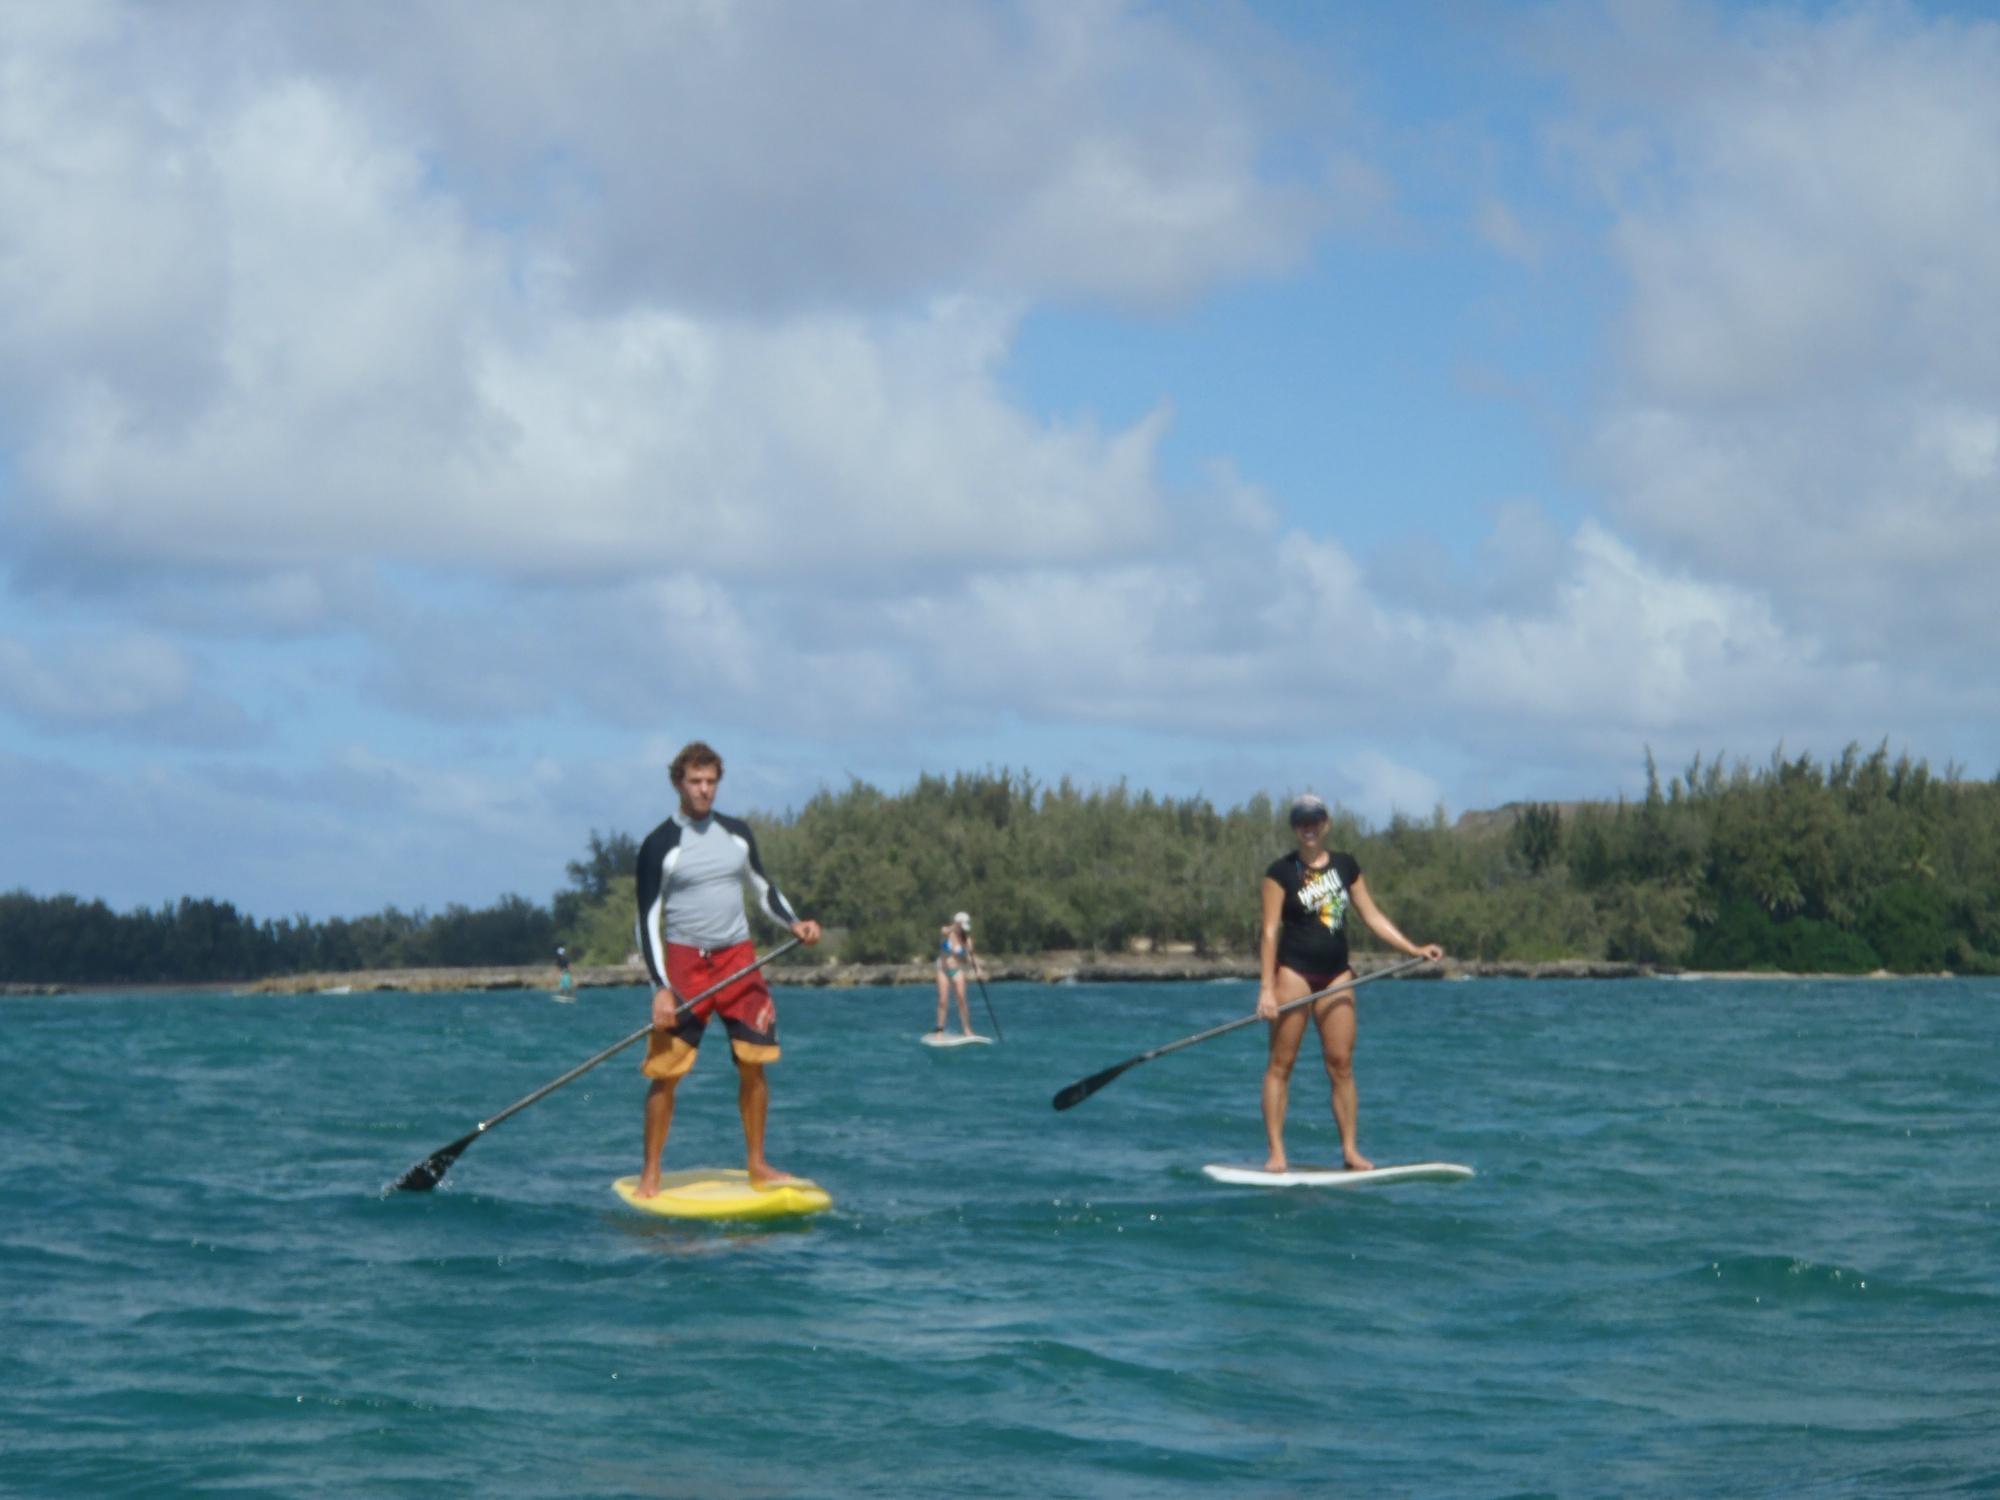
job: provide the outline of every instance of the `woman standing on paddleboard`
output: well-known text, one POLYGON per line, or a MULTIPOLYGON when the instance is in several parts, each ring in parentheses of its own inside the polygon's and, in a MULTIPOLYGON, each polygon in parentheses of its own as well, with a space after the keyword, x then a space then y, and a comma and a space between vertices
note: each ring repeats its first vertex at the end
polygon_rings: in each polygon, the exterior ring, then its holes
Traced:
POLYGON ((1304 1037, 1309 1011, 1318 1030, 1346 1167, 1364 1171, 1373 1165, 1357 1148, 1358 1095, 1351 1066, 1356 1036, 1355 998, 1351 989, 1281 1015, 1280 1007, 1352 978, 1345 927, 1350 904, 1380 939, 1404 954, 1436 960, 1444 956, 1441 946, 1414 944, 1376 907, 1354 856, 1324 847, 1331 816, 1324 801, 1308 792, 1292 802, 1289 819, 1298 847, 1269 866, 1262 882, 1262 934, 1258 1015, 1272 1023, 1268 1062, 1262 1085, 1262 1107, 1269 1145, 1268 1171, 1288 1168, 1283 1140, 1290 1076, 1304 1037))
POLYGON ((972 1035, 964 968, 976 962, 971 935, 971 916, 961 910, 940 931, 940 946, 937 961, 938 1006, 934 1035, 944 1033, 951 988, 954 984, 964 1034, 972 1035))

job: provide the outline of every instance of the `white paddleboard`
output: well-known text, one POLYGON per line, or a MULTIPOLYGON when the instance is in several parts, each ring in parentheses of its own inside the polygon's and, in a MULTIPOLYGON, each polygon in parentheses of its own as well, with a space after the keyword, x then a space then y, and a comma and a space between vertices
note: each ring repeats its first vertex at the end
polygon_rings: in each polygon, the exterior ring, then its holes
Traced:
POLYGON ((1449 1182, 1470 1179, 1476 1174, 1469 1166, 1443 1162, 1424 1162, 1357 1170, 1323 1167, 1292 1167, 1277 1173, 1249 1164, 1206 1164, 1202 1170, 1212 1180, 1233 1185, 1276 1187, 1350 1187, 1384 1185, 1402 1182, 1449 1182))
POLYGON ((934 1032, 923 1035, 920 1039, 922 1044, 930 1047, 951 1048, 972 1045, 989 1045, 993 1043, 993 1038, 976 1034, 966 1034, 951 1032, 934 1032))

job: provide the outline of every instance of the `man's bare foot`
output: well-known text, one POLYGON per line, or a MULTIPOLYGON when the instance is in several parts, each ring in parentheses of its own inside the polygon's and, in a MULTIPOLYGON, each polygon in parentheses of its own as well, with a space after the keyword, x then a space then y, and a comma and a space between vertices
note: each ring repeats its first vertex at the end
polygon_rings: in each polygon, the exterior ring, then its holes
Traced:
POLYGON ((1281 1173, 1288 1170, 1288 1163, 1286 1157, 1281 1153, 1274 1153, 1268 1158, 1263 1170, 1270 1173, 1281 1173))
POLYGON ((1374 1169, 1374 1163, 1357 1151, 1351 1150, 1344 1150, 1344 1163, 1347 1170, 1356 1171, 1366 1171, 1374 1169))
POLYGON ((778 1186, 796 1182, 800 1180, 793 1175, 773 1167, 766 1162, 748 1163, 747 1174, 752 1185, 760 1188, 778 1186))
POLYGON ((655 1168, 642 1174, 635 1190, 635 1196, 642 1199, 650 1199, 660 1192, 660 1172, 655 1168))

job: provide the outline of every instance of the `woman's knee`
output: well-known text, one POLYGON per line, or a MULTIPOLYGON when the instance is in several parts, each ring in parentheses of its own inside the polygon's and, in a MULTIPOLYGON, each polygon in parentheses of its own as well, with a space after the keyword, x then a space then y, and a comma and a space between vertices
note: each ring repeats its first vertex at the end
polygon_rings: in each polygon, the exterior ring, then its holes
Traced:
POLYGON ((1289 1079, 1297 1059, 1298 1050, 1296 1046, 1287 1048, 1279 1046, 1273 1048, 1267 1059, 1266 1075, 1281 1082, 1289 1079))

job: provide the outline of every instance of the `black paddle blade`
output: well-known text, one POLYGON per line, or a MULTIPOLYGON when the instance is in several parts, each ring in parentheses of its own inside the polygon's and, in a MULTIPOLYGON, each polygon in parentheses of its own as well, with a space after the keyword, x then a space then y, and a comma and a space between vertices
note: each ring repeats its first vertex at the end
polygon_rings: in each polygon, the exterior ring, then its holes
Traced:
POLYGON ((1055 1094, 1052 1101, 1053 1108, 1058 1111, 1067 1110, 1099 1090, 1133 1065, 1134 1060, 1121 1063, 1066 1086, 1055 1094))
POLYGON ((479 1132, 475 1131, 432 1154, 409 1169, 390 1185, 389 1191, 404 1191, 427 1192, 435 1189, 451 1166, 478 1136, 479 1132))

